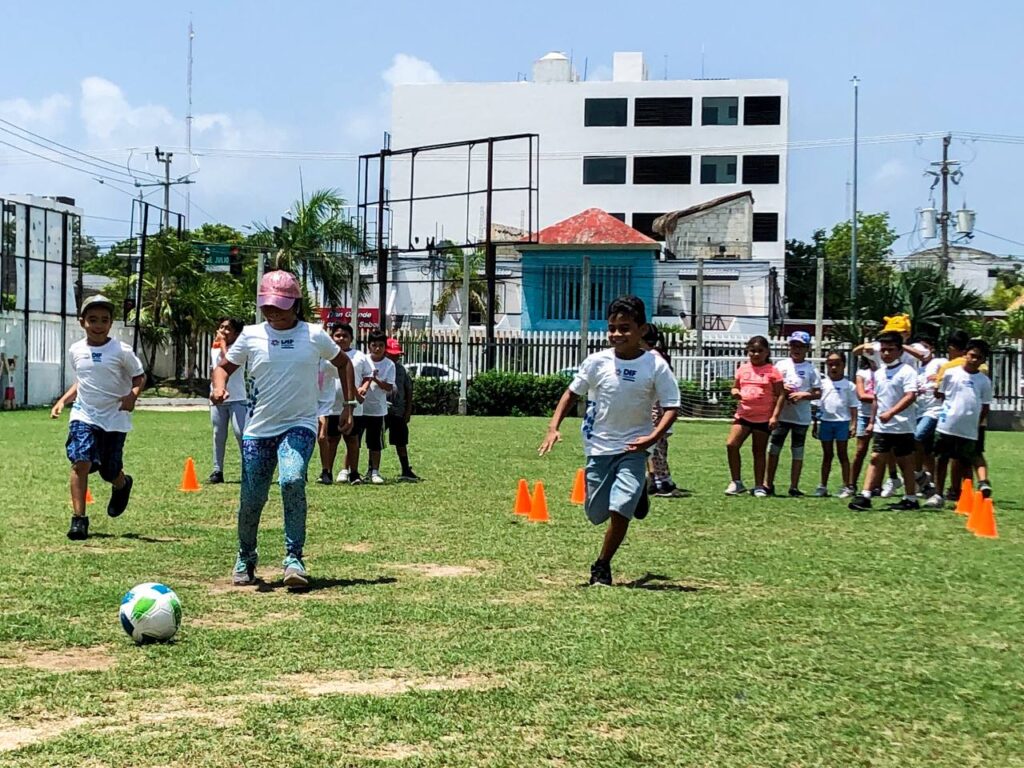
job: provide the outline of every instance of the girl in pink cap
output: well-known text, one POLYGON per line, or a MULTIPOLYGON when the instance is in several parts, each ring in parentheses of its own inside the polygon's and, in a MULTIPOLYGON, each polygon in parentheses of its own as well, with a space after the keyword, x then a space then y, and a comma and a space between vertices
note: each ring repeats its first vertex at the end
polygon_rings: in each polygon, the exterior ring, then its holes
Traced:
POLYGON ((242 477, 238 521, 239 551, 233 574, 233 583, 240 586, 254 584, 257 559, 257 536, 260 516, 267 499, 274 470, 278 470, 284 513, 285 558, 283 563, 285 586, 296 588, 308 588, 309 578, 303 560, 307 506, 305 488, 307 468, 317 437, 318 370, 321 359, 329 360, 338 370, 346 403, 340 421, 343 434, 351 428, 355 388, 351 362, 322 328, 300 321, 298 311, 302 293, 297 279, 290 273, 282 270, 266 273, 260 283, 257 304, 266 322, 245 327, 212 375, 211 401, 216 405, 227 398, 227 380, 234 371, 247 364, 253 381, 252 406, 243 437, 242 477))

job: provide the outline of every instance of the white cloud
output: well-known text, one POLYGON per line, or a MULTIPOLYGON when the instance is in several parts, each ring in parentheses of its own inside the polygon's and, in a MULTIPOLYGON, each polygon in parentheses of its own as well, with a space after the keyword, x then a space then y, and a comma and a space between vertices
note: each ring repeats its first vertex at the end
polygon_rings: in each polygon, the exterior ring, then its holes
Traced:
POLYGON ((898 159, 891 159, 884 162, 872 176, 873 183, 880 185, 891 185, 897 183, 907 176, 909 170, 905 163, 898 159))
POLYGON ((80 114, 89 138, 109 139, 116 134, 127 133, 148 134, 151 140, 157 140, 153 135, 166 136, 168 128, 175 123, 174 114, 164 106, 154 105, 131 106, 120 87, 109 80, 95 76, 85 78, 81 84, 80 114))
POLYGON ((53 131, 59 130, 62 126, 64 118, 72 105, 71 99, 62 94, 54 94, 34 103, 24 98, 17 98, 0 101, 0 117, 25 128, 53 131))
POLYGON ((381 72, 381 78, 386 85, 374 102, 351 110, 346 116, 343 123, 343 130, 346 137, 352 141, 363 145, 379 141, 383 134, 388 129, 392 91, 394 87, 399 85, 440 83, 445 81, 436 69, 428 62, 406 53, 398 53, 394 55, 390 66, 381 72))
POLYGON ((423 84, 442 83, 443 79, 436 69, 428 62, 411 55, 403 53, 397 53, 393 58, 391 66, 382 73, 382 78, 388 85, 390 89, 397 85, 414 84, 423 84))
POLYGON ((611 66, 603 64, 597 65, 587 73, 587 81, 611 81, 613 76, 613 71, 611 66))

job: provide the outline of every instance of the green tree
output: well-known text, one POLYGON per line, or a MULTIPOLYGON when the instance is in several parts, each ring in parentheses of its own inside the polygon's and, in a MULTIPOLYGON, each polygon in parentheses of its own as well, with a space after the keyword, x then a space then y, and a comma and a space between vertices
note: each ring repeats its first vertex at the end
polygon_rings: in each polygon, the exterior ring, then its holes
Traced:
POLYGON ((785 263, 785 283, 783 294, 788 316, 798 318, 813 318, 815 314, 816 279, 817 257, 823 253, 824 230, 820 229, 814 232, 810 243, 795 239, 786 240, 785 263))
MULTIPOLYGON (((441 320, 460 295, 464 277, 464 267, 462 250, 447 242, 441 244, 441 251, 445 256, 447 264, 441 285, 441 290, 435 302, 433 310, 437 318, 441 320)), ((485 314, 487 310, 487 285, 483 270, 485 255, 482 250, 475 250, 469 257, 469 309, 471 317, 485 314)), ((500 300, 495 296, 495 310, 500 312, 500 300)))
MULTIPOLYGON (((893 272, 891 257, 893 244, 899 237, 890 225, 887 213, 859 213, 858 218, 858 297, 857 317, 872 321, 881 320, 873 315, 874 307, 867 306, 879 290, 888 285, 893 272)), ((836 224, 822 241, 826 265, 825 294, 825 312, 827 317, 847 319, 851 317, 850 291, 850 257, 852 242, 852 226, 849 220, 836 224)))

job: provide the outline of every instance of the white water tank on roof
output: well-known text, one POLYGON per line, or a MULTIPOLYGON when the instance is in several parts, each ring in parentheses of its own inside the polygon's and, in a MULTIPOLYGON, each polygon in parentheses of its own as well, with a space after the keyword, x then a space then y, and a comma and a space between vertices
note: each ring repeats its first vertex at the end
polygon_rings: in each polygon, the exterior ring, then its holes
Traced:
POLYGON ((537 83, 571 82, 571 65, 569 59, 561 52, 550 52, 536 61, 533 66, 533 80, 537 83))

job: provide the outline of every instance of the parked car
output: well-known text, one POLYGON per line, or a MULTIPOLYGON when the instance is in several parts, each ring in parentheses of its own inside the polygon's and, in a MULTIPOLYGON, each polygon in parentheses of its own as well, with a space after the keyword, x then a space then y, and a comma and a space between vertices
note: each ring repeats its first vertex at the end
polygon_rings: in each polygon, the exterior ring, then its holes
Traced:
POLYGON ((459 371, 446 365, 438 363, 413 363, 404 365, 411 378, 421 377, 428 378, 433 378, 451 381, 459 381, 461 375, 459 371))

